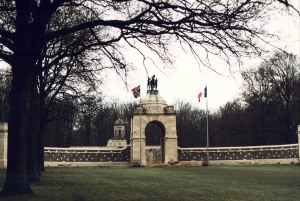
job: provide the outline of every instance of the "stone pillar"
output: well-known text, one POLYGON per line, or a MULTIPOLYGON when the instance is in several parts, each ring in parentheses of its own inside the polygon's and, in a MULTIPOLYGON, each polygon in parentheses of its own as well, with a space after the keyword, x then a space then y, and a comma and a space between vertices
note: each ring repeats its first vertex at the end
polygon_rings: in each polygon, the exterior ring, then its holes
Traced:
POLYGON ((298 125, 298 155, 300 161, 300 125, 298 125))
POLYGON ((141 142, 141 148, 140 145, 140 139, 136 138, 135 139, 131 139, 131 159, 132 165, 145 165, 147 164, 146 159, 146 154, 145 139, 146 138, 142 137, 141 142), (142 160, 140 163, 140 158, 142 158, 142 160))
POLYGON ((171 163, 178 162, 178 152, 177 137, 175 138, 165 138, 165 163, 171 163))
POLYGON ((6 169, 7 165, 7 142, 8 128, 8 124, 6 123, 0 123, 0 169, 6 169))

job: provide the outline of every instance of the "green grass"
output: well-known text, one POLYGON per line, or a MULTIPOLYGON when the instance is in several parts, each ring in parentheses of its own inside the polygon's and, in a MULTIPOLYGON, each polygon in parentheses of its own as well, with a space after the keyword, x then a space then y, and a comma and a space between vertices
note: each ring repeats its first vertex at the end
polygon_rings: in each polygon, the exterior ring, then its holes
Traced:
MULTIPOLYGON (((160 200, 182 200, 186 201, 191 200, 224 200, 228 201, 233 200, 261 200, 263 201, 278 200, 298 201, 300 197, 300 166, 285 166, 221 166, 199 167, 176 167, 154 168, 48 168, 42 177, 42 181, 31 186, 35 193, 34 195, 5 198, 5 200, 17 201, 69 201, 130 200, 149 200, 153 201, 160 200)), ((5 170, 0 170, 0 184, 3 185, 5 174, 5 170)))

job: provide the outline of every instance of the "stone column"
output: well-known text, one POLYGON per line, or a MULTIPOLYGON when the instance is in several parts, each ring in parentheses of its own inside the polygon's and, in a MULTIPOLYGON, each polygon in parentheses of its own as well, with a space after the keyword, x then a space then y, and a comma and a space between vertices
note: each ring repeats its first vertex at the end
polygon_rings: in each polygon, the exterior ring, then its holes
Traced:
POLYGON ((0 123, 0 169, 6 169, 7 165, 7 142, 8 128, 8 124, 6 123, 0 123))
POLYGON ((298 125, 298 155, 300 161, 300 125, 298 125))

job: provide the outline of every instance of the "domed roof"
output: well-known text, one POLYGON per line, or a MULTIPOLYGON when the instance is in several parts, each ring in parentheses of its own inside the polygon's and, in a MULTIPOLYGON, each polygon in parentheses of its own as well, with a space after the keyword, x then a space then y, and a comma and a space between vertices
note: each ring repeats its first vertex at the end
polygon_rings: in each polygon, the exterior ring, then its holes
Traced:
POLYGON ((148 90, 146 95, 141 99, 141 104, 143 105, 147 105, 151 104, 156 105, 162 105, 166 106, 167 104, 165 99, 161 96, 159 94, 158 90, 148 90))
POLYGON ((118 119, 114 122, 114 126, 119 125, 124 125, 125 124, 123 120, 119 118, 120 119, 118 119))
POLYGON ((163 97, 159 95, 158 90, 148 90, 146 95, 142 98, 141 99, 141 106, 145 109, 142 109, 148 112, 146 113, 164 113, 164 111, 167 105, 166 101, 163 97))

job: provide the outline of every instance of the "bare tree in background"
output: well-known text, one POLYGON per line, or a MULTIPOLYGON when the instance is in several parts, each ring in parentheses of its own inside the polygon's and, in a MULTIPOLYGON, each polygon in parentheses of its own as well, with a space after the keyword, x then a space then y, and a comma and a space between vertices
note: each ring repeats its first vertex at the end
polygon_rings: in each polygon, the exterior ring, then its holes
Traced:
POLYGON ((299 59, 294 55, 282 52, 277 52, 269 59, 261 63, 258 69, 252 69, 242 73, 245 83, 245 91, 243 95, 246 102, 249 114, 253 115, 252 121, 256 131, 252 131, 259 134, 261 139, 261 144, 280 143, 294 143, 297 141, 296 130, 300 120, 300 109, 299 105, 300 101, 300 66, 299 59), (273 140, 277 138, 277 142, 273 140))

